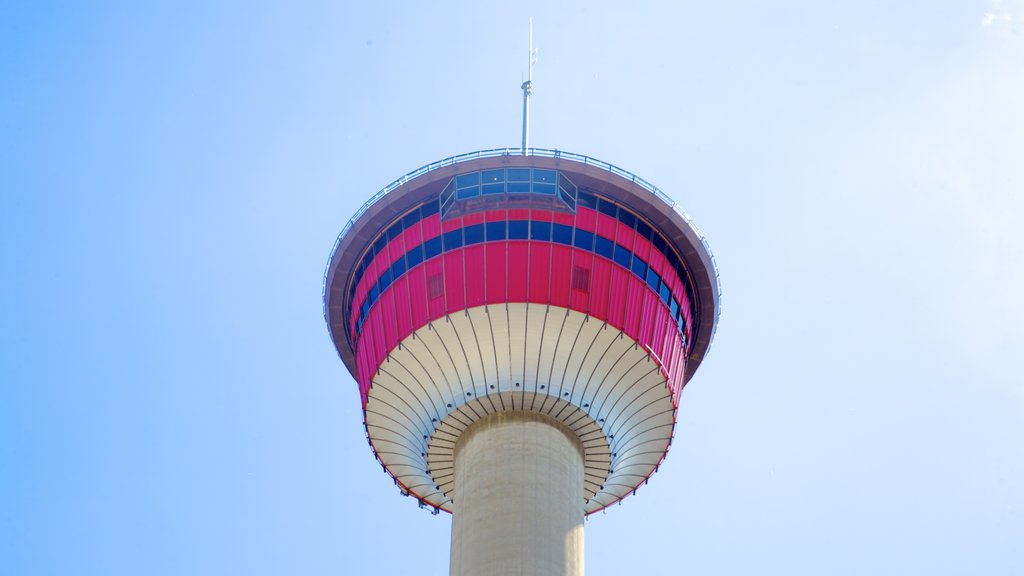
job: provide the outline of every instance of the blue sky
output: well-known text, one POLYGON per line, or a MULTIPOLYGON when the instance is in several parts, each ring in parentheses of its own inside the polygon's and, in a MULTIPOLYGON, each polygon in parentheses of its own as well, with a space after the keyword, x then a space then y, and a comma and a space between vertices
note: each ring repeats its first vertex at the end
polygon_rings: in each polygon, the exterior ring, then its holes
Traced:
POLYGON ((661 471, 634 497, 586 522, 588 575, 667 573, 736 574, 1021 574, 1024 570, 1024 304, 1024 1, 977 2, 642 2, 337 4, 333 3, 5 3, 0 9, 0 257, 3 263, 0 327, 0 574, 446 574, 451 520, 418 510, 382 473, 363 437, 357 388, 331 347, 322 318, 322 273, 335 237, 356 208, 383 185, 422 164, 464 151, 518 145, 527 17, 534 16, 538 54, 531 144, 588 154, 634 171, 678 199, 707 234, 721 269, 725 307, 714 350, 684 392, 675 442, 661 471))

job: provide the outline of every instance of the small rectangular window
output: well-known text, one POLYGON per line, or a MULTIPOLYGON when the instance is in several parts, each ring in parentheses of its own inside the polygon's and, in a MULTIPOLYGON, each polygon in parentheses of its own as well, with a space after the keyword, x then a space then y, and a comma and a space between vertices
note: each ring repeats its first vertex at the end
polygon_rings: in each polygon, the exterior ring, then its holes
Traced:
POLYGON ((551 241, 551 222, 532 221, 531 224, 530 239, 532 240, 551 241))
POLYGON ((634 228, 636 223, 636 216, 626 210, 620 210, 618 217, 619 221, 629 228, 634 228))
POLYGON ((479 243, 484 241, 484 235, 483 224, 477 224, 463 228, 465 245, 469 245, 479 243))
POLYGON ((603 214, 604 214, 613 218, 617 218, 617 206, 613 203, 607 200, 602 199, 598 197, 598 211, 603 214))
POLYGON ((663 254, 666 254, 666 249, 667 245, 665 240, 660 234, 654 233, 652 236, 651 241, 654 248, 663 254))
POLYGON ((679 309, 677 301, 672 297, 669 305, 671 317, 676 319, 679 309))
POLYGON ((486 238, 487 241, 498 240, 504 240, 506 237, 506 221, 502 220, 502 221, 487 222, 485 226, 486 238))
POLYGON ((378 284, 380 285, 380 290, 382 294, 390 285, 392 280, 391 269, 389 268, 383 272, 378 280, 378 284))
POLYGON ((647 223, 643 221, 638 219, 636 226, 636 230, 638 235, 643 238, 650 240, 652 231, 651 227, 647 223))
POLYGON ((529 221, 523 220, 513 220, 508 222, 508 238, 511 240, 523 240, 528 238, 529 230, 529 221))
POLYGON ((432 300, 441 297, 444 292, 443 278, 441 274, 435 274, 428 277, 427 283, 428 293, 428 298, 432 300))
POLYGON ((569 226, 561 224, 553 224, 552 241, 558 243, 571 246, 572 244, 573 229, 569 226))
POLYGON ((434 202, 428 202, 422 206, 422 218, 425 219, 437 213, 438 213, 438 204, 434 202))
POLYGON ((667 307, 671 307, 673 301, 671 295, 671 291, 669 287, 666 283, 662 283, 660 287, 660 296, 662 301, 667 307))
POLYGON ((657 294, 660 289, 660 277, 657 273, 653 268, 648 267, 647 271, 646 280, 649 287, 657 294))
POLYGON ((415 224, 420 221, 420 214, 418 210, 414 210, 404 216, 402 220, 402 229, 408 229, 415 224))
POLYGON ((571 283, 572 289, 585 292, 589 290, 590 276, 590 270, 579 266, 574 266, 572 272, 571 283))
POLYGON ((608 239, 599 235, 595 235, 595 251, 600 255, 612 261, 614 251, 615 243, 608 239))

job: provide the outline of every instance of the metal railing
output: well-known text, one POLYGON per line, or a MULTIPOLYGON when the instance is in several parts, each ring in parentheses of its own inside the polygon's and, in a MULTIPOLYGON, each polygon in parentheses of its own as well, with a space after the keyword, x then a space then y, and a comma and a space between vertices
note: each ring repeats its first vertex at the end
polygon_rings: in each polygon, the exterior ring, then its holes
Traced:
MULTIPOLYGON (((342 240, 361 216, 371 207, 382 199, 389 193, 413 179, 437 169, 469 161, 485 158, 509 156, 536 156, 554 158, 562 158, 603 169, 631 181, 652 194, 679 214, 698 237, 710 257, 719 298, 713 332, 710 339, 708 351, 717 331, 722 305, 720 277, 716 259, 704 235, 683 208, 664 192, 646 180, 626 170, 612 164, 584 155, 557 150, 537 148, 528 148, 525 152, 520 148, 500 148, 471 152, 449 157, 420 167, 402 176, 381 189, 362 205, 344 226, 333 247, 324 276, 324 297, 329 289, 327 282, 330 264, 342 240)), ((324 315, 330 333, 330 327, 325 297, 324 306, 324 315)))

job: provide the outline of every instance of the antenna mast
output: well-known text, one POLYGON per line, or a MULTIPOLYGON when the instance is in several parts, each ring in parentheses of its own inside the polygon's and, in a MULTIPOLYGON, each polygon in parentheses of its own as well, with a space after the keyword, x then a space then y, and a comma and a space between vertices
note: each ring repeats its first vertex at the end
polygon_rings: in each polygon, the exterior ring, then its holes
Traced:
POLYGON ((527 79, 521 86, 523 93, 523 117, 522 140, 522 155, 528 155, 529 117, 529 99, 532 92, 532 67, 536 60, 536 52, 533 47, 532 36, 532 16, 529 21, 529 43, 530 47, 527 79))

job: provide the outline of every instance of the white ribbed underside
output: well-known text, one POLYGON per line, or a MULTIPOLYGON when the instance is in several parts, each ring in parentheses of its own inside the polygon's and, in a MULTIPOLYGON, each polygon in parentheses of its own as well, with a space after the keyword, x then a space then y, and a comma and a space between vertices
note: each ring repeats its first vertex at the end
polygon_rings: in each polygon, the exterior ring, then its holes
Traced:
POLYGON ((401 342, 373 379, 366 406, 367 431, 381 461, 409 492, 430 504, 447 510, 457 490, 451 471, 451 451, 458 434, 473 421, 489 413, 506 410, 527 410, 547 414, 561 421, 577 432, 585 450, 585 512, 591 513, 627 495, 650 475, 662 458, 671 439, 675 413, 666 380, 649 353, 616 328, 576 311, 539 304, 513 303, 472 308, 423 327, 401 342))

